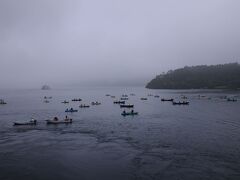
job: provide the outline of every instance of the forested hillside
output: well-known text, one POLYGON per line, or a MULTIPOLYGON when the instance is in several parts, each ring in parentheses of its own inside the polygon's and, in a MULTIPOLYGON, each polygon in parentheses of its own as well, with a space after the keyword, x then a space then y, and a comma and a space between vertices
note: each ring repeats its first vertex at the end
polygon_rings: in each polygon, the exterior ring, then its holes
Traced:
POLYGON ((186 67, 174 70, 171 70, 158 76, 147 84, 146 88, 155 89, 240 89, 240 65, 237 63, 229 63, 231 64, 213 65, 209 66, 205 65, 195 66, 190 67, 186 66, 186 67))

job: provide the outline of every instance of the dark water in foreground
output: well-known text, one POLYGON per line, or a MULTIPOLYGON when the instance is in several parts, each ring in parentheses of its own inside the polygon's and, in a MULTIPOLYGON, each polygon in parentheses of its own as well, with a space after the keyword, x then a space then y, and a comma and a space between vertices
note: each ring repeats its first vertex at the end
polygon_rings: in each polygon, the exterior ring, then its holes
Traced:
POLYGON ((193 91, 186 91, 148 90, 141 88, 91 88, 93 89, 58 90, 44 91, 36 90, 0 91, 0 96, 6 100, 9 104, 0 107, 0 180, 12 180, 19 179, 30 180, 71 179, 75 180, 108 179, 140 179, 194 180, 198 179, 207 180, 218 180, 225 179, 234 180, 240 179, 240 103, 239 92, 223 92, 205 91, 201 92, 193 91), (113 99, 104 95, 108 93, 119 97, 123 94, 135 93, 136 96, 130 98, 129 102, 135 104, 135 110, 139 112, 139 116, 131 117, 124 117, 120 116, 121 111, 118 105, 113 105, 113 99), (157 94, 161 97, 171 97, 178 98, 182 93, 189 97, 190 106, 174 106, 168 102, 161 102, 159 98, 148 97, 148 101, 141 101, 139 97, 143 97, 150 93, 157 94), (65 125, 46 125, 45 120, 57 115, 62 118, 66 116, 64 112, 67 107, 76 107, 80 112, 69 115, 74 120, 73 124, 65 125), (78 109, 79 102, 72 102, 68 105, 60 104, 62 100, 81 97, 84 104, 96 100, 102 102, 102 106, 95 106, 88 109, 78 109), (27 121, 31 116, 39 120, 39 124, 34 127, 12 127, 13 121, 27 121), (228 102, 220 97, 226 95, 237 96, 239 102, 228 102), (45 95, 54 97, 49 104, 42 103, 45 95), (213 98, 210 100, 205 98, 197 99, 198 93, 213 98))

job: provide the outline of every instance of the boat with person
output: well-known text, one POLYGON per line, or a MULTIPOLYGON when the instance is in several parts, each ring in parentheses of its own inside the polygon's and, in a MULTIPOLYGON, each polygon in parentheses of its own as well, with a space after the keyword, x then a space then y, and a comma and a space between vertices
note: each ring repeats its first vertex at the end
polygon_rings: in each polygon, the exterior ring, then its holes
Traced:
POLYGON ((8 104, 2 99, 0 99, 0 104, 3 105, 8 104))
POLYGON ((125 101, 115 101, 112 103, 117 104, 125 104, 125 101))
POLYGON ((76 99, 78 98, 72 99, 73 102, 79 102, 83 100, 80 98, 76 99))
POLYGON ((68 109, 68 108, 64 111, 67 112, 71 112, 69 113, 77 112, 79 111, 72 108, 68 109))
POLYGON ((58 117, 55 117, 51 120, 46 120, 46 123, 49 124, 67 124, 72 123, 72 119, 67 117, 66 115, 65 119, 61 120, 58 119, 58 117))
POLYGON ((138 115, 138 112, 134 112, 134 110, 133 110, 129 112, 127 112, 124 110, 121 115, 124 116, 131 116, 138 115))
POLYGON ((156 98, 160 98, 160 96, 158 95, 153 96, 156 98))
POLYGON ((169 99, 166 99, 162 98, 161 101, 163 102, 168 101, 173 102, 175 100, 173 98, 169 99))
POLYGON ((188 97, 184 95, 181 95, 181 98, 184 99, 188 99, 188 97))
POLYGON ((66 104, 68 104, 70 102, 65 100, 61 103, 66 104))
POLYGON ((92 102, 91 105, 101 105, 101 103, 97 101, 96 102, 92 102))
POLYGON ((130 104, 124 104, 119 106, 121 107, 119 108, 134 108, 134 105, 130 104))
POLYGON ((44 103, 49 103, 51 101, 47 100, 44 100, 44 103))
POLYGON ((227 98, 227 101, 230 102, 237 102, 237 99, 231 98, 227 98))
POLYGON ((124 100, 124 101, 128 100, 128 97, 123 97, 121 98, 120 99, 120 100, 124 100))
POLYGON ((81 108, 90 108, 90 106, 88 105, 82 104, 78 107, 81 108))
POLYGON ((184 101, 180 102, 182 101, 177 102, 173 101, 172 104, 175 105, 189 105, 189 102, 188 101, 184 101))
POLYGON ((25 126, 32 125, 30 126, 35 125, 37 124, 37 119, 36 121, 33 117, 30 121, 26 122, 14 122, 13 126, 25 126))
POLYGON ((141 98, 141 100, 145 101, 149 99, 146 98, 141 98))

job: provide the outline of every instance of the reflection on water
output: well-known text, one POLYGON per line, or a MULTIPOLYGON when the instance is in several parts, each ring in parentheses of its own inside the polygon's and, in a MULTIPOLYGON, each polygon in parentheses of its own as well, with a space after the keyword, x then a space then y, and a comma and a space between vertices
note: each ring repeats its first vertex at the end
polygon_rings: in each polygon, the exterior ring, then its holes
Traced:
POLYGON ((239 92, 205 91, 183 91, 149 90, 141 88, 92 88, 90 89, 77 89, 42 91, 36 90, 0 91, 1 95, 9 104, 0 107, 0 179, 26 179, 114 179, 192 179, 240 179, 240 137, 239 102, 227 102, 224 96, 234 96, 239 99, 239 92), (123 94, 131 94, 133 92, 137 96, 129 96, 129 103, 135 105, 135 110, 139 112, 139 116, 129 117, 122 117, 119 105, 113 105, 113 99, 104 95, 109 94, 119 97, 123 94), (65 109, 70 107, 77 108, 79 112, 67 115, 74 119, 72 124, 52 125, 46 125, 45 120, 57 116, 63 118, 66 114, 65 109), (182 93, 189 98, 190 106, 174 106, 169 102, 160 102, 161 97, 180 99, 182 93), (26 121, 34 116, 39 121, 38 126, 12 127, 14 121, 26 121), (81 109, 77 107, 82 103, 89 104, 93 101, 100 101, 102 105, 81 109), (65 104, 60 103, 65 99, 70 100, 74 98, 82 98, 84 102, 72 102, 65 104), (53 96, 49 103, 43 103, 43 96, 53 96), (160 99, 147 95, 149 94, 160 95, 160 99), (140 97, 148 97, 148 101, 141 101, 140 97), (207 96, 199 98, 199 94, 207 96))

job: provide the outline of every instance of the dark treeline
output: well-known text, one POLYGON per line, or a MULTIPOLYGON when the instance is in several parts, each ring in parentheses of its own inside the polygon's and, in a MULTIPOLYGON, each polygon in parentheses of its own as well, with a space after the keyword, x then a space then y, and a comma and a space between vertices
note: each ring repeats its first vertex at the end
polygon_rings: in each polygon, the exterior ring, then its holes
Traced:
POLYGON ((240 89, 240 65, 237 63, 228 63, 230 64, 214 65, 209 66, 205 65, 188 67, 186 67, 174 70, 171 70, 166 73, 157 76, 157 77, 147 84, 146 88, 155 89, 240 89))

